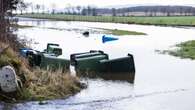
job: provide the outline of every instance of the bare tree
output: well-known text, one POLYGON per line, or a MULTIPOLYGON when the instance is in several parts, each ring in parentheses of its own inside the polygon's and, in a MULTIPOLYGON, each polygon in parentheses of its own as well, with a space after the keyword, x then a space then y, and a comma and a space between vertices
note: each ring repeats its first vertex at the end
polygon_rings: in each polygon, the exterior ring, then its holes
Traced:
POLYGON ((20 9, 20 14, 22 15, 24 10, 26 10, 27 6, 28 5, 23 2, 20 2, 18 6, 17 7, 19 11, 20 9))
POLYGON ((52 10, 52 14, 55 14, 56 12, 56 4, 54 3, 51 4, 52 10))
POLYGON ((38 14, 39 12, 41 7, 38 3, 37 5, 36 3, 35 8, 37 11, 38 14))
POLYGON ((42 14, 45 14, 45 5, 41 5, 42 14))
POLYGON ((81 6, 77 6, 76 8, 79 15, 81 14, 81 6))
POLYGON ((92 9, 91 6, 88 6, 87 9, 87 15, 91 15, 92 10, 91 12, 92 9))
POLYGON ((32 2, 29 4, 29 5, 31 9, 31 14, 34 14, 34 6, 32 2))
POLYGON ((97 16, 97 9, 96 8, 92 8, 92 16, 97 16))
POLYGON ((74 14, 72 15, 76 14, 75 9, 75 7, 71 7, 71 14, 74 14))
POLYGON ((83 7, 81 13, 84 17, 85 16, 88 14, 87 9, 88 8, 83 7))
POLYGON ((114 8, 112 8, 112 16, 116 16, 116 9, 114 8))

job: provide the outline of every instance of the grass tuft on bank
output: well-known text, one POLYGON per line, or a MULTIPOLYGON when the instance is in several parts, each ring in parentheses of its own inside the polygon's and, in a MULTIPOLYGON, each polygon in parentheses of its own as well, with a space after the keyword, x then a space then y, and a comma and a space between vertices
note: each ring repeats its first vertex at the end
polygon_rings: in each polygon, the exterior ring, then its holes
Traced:
POLYGON ((182 43, 176 45, 177 48, 173 50, 167 50, 163 52, 166 53, 167 53, 174 56, 182 58, 188 58, 194 60, 195 58, 195 40, 191 40, 191 41, 182 42, 182 43))

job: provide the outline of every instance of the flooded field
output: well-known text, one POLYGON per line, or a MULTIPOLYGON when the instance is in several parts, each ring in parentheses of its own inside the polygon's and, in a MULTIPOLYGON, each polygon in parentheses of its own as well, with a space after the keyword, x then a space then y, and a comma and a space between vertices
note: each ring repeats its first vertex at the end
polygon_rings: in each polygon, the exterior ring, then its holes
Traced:
POLYGON ((69 59, 71 53, 85 52, 91 50, 102 50, 106 53, 108 53, 111 59, 125 56, 129 53, 133 54, 135 59, 136 72, 135 75, 135 83, 133 84, 123 81, 104 80, 100 78, 96 79, 82 79, 88 84, 88 88, 75 95, 70 97, 67 99, 61 99, 49 101, 45 101, 45 105, 39 105, 39 102, 29 102, 10 105, 2 103, 0 109, 8 110, 194 110, 195 108, 193 104, 195 95, 195 61, 187 59, 182 59, 167 55, 159 54, 154 50, 163 50, 171 47, 180 42, 195 39, 195 28, 184 28, 168 27, 133 25, 108 23, 78 22, 52 21, 47 20, 25 19, 21 19, 18 24, 25 25, 35 26, 30 28, 19 29, 17 33, 20 37, 26 36, 27 39, 32 39, 36 42, 32 46, 33 48, 41 51, 46 48, 46 43, 59 43, 63 50, 63 57, 69 59), (99 30, 93 29, 96 28, 119 29, 124 30, 137 31, 146 33, 147 35, 135 36, 137 35, 121 36, 114 36, 120 39, 112 42, 102 43, 102 36, 105 34, 99 30), (88 30, 90 33, 89 37, 84 37, 81 33, 88 30))

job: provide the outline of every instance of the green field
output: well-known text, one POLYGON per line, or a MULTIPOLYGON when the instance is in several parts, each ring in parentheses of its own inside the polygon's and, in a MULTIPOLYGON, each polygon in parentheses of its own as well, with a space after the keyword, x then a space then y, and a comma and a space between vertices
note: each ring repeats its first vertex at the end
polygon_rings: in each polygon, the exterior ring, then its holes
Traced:
POLYGON ((195 26, 195 16, 183 16, 159 17, 121 17, 103 16, 90 16, 72 15, 54 14, 55 15, 49 14, 26 14, 22 15, 18 15, 16 16, 23 17, 28 17, 32 18, 47 19, 57 20, 70 21, 80 21, 97 22, 107 22, 118 23, 135 24, 152 25, 157 25, 174 26, 195 26))

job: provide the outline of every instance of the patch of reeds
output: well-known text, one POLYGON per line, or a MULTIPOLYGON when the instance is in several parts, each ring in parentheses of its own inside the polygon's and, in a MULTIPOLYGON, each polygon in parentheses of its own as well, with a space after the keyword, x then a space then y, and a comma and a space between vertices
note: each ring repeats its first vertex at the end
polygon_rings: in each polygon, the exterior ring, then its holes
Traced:
POLYGON ((27 80, 26 83, 27 89, 24 91, 28 93, 25 93, 23 98, 33 100, 41 100, 59 98, 64 98, 68 96, 72 95, 80 91, 82 87, 82 84, 80 83, 78 78, 72 76, 68 73, 63 73, 62 70, 53 71, 49 71, 37 69, 34 70, 26 76, 27 80), (29 95, 30 93, 30 97, 29 95))

